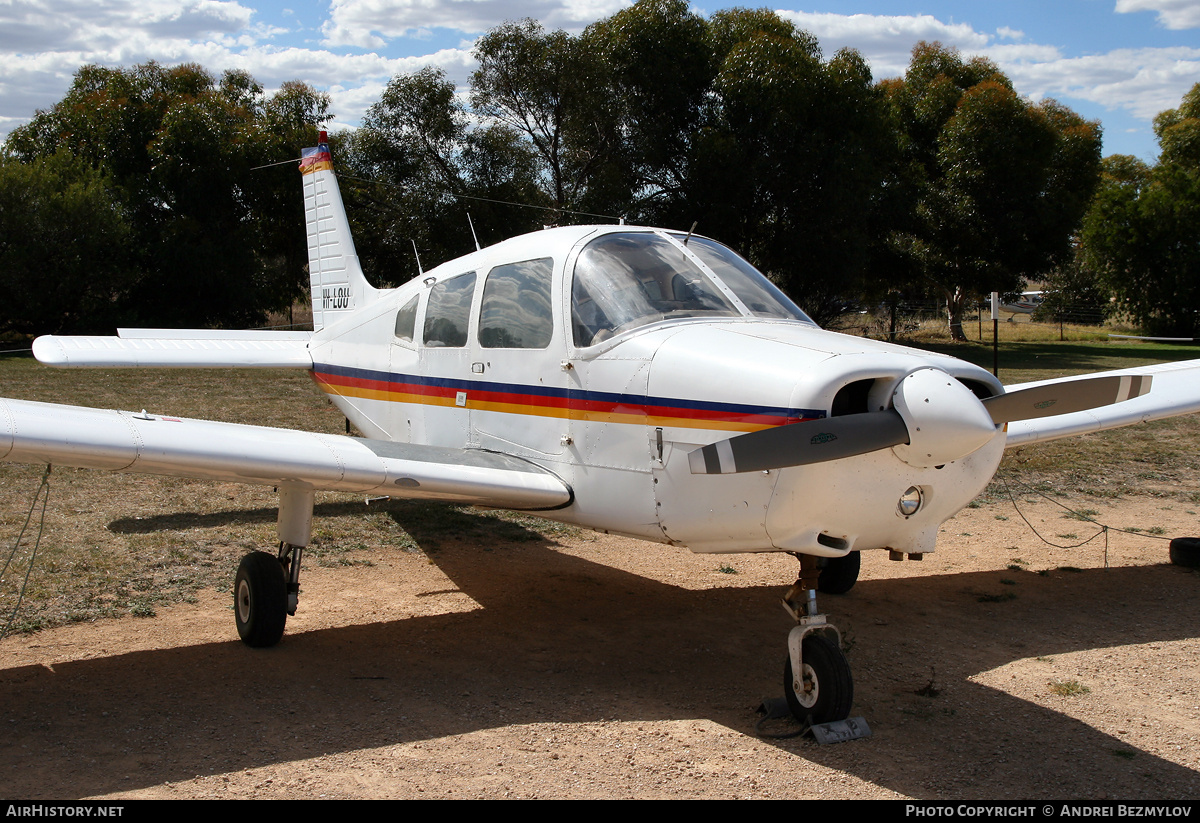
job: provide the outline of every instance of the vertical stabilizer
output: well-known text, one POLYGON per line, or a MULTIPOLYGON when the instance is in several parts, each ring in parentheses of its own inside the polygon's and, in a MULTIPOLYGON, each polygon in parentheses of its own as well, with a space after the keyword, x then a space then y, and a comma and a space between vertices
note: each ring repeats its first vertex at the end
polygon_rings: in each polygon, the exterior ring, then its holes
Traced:
POLYGON ((326 132, 321 130, 318 147, 304 149, 300 166, 303 180, 314 331, 318 331, 370 301, 377 291, 365 280, 355 249, 343 203, 333 170, 326 132))

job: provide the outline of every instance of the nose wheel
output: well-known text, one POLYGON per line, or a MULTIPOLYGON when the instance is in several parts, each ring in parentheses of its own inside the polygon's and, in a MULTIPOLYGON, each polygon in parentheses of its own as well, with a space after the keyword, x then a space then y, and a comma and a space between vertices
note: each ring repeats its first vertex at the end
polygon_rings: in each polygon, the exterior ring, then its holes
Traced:
MULTIPOLYGON (((784 671, 785 698, 792 713, 796 718, 814 725, 849 718, 853 700, 853 683, 848 663, 835 642, 825 635, 809 633, 802 638, 800 676, 795 676, 791 653, 787 658, 784 671)), ((799 626, 794 631, 804 628, 799 626)))

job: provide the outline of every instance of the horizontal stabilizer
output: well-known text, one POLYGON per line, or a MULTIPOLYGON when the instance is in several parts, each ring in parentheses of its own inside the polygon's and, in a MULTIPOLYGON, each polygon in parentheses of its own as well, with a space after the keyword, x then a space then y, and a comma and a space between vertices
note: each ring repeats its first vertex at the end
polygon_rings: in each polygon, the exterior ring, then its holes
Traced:
POLYGON ((312 332, 196 330, 162 329, 121 329, 118 336, 68 336, 48 335, 37 338, 33 345, 34 356, 43 364, 60 367, 142 367, 287 368, 312 369, 312 360, 308 348, 312 332))
POLYGON ((0 399, 0 461, 55 465, 265 485, 303 485, 315 489, 433 500, 527 510, 547 510, 569 505, 573 498, 570 488, 552 472, 519 458, 480 450, 443 448, 283 429, 5 399, 0 399))

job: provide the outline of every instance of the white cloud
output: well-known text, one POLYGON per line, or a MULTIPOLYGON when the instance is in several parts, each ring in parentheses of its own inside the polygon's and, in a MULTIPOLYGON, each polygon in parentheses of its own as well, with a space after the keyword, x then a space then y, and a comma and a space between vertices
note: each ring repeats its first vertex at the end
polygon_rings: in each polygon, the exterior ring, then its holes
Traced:
POLYGON ((920 41, 937 41, 970 54, 981 53, 991 41, 991 37, 975 30, 968 24, 945 23, 930 15, 888 16, 860 14, 848 15, 779 10, 777 14, 818 37, 825 52, 831 54, 844 47, 858 49, 870 63, 876 79, 903 75, 909 63, 913 46, 920 41))
POLYGON ((329 50, 271 45, 284 30, 253 22, 253 11, 235 0, 0 0, 0 54, 4 55, 5 71, 0 76, 0 139, 39 110, 48 108, 65 94, 80 66, 91 64, 113 67, 127 67, 153 60, 169 65, 194 61, 217 75, 228 69, 245 69, 271 92, 286 81, 298 79, 331 92, 332 109, 342 124, 356 123, 393 75, 431 65, 443 67, 454 82, 465 83, 474 65, 469 43, 418 57, 393 58, 374 53, 339 53, 329 50))
POLYGON ((322 28, 326 44, 379 49, 395 38, 424 36, 430 29, 445 28, 474 34, 483 32, 506 21, 530 17, 538 20, 549 29, 580 30, 596 20, 609 16, 629 4, 629 0, 332 0, 329 19, 322 28))
POLYGON ((1122 109, 1147 122, 1162 110, 1178 107, 1181 99, 1200 76, 1200 48, 1117 49, 1103 54, 1058 59, 1053 61, 1016 63, 1002 66, 1023 93, 1036 97, 1048 96, 1086 100, 1111 109, 1122 109))
MULTIPOLYGON (((1024 42, 996 42, 1002 38, 1009 41, 1025 36, 1009 29, 999 29, 994 37, 975 30, 970 25, 945 23, 929 15, 905 16, 841 15, 781 11, 777 13, 818 37, 826 54, 845 46, 858 49, 870 63, 876 79, 903 75, 909 62, 912 48, 918 41, 937 41, 960 50, 965 57, 981 55, 995 62, 1013 81, 1019 92, 1033 99, 1053 97, 1083 100, 1112 109, 1122 109, 1147 122, 1163 109, 1174 108, 1200 75, 1200 48, 1154 48, 1117 50, 1103 54, 1067 57, 1055 46, 1024 42)), ((1119 0, 1117 11, 1153 9, 1181 21, 1187 11, 1200 18, 1200 2, 1193 0, 1119 0)))
POLYGON ((0 4, 0 53, 30 54, 45 51, 109 51, 132 42, 155 40, 194 39, 226 36, 248 29, 253 11, 234 0, 12 0, 0 4))
POLYGON ((1149 11, 1156 11, 1159 24, 1169 29, 1180 30, 1200 27, 1200 4, 1194 0, 1117 0, 1115 11, 1119 13, 1131 13, 1149 11))

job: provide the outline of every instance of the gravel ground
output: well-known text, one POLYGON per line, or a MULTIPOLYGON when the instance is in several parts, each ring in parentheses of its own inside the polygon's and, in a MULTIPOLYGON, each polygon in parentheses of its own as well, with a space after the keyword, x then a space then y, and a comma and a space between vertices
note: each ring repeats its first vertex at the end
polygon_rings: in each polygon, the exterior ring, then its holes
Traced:
MULTIPOLYGON (((301 604, 280 646, 251 651, 236 640, 228 591, 204 590, 197 603, 158 610, 156 618, 103 620, 0 641, 0 795, 29 798, 675 798, 1181 799, 1200 797, 1200 574, 1167 564, 1165 540, 1113 532, 1077 550, 1057 550, 1042 543, 1005 502, 966 510, 944 526, 938 552, 915 564, 868 553, 859 584, 845 597, 823 596, 820 604, 842 630, 856 686, 854 714, 866 717, 874 737, 833 746, 758 734, 756 709, 764 698, 779 696, 788 618, 777 602, 795 575, 795 560, 783 555, 698 556, 681 549, 592 534, 485 544, 477 537, 440 543, 435 552, 366 546, 354 552, 354 565, 307 567, 301 604)), ((1200 533, 1195 512, 1148 497, 1097 502, 1089 497, 1073 503, 1099 509, 1101 522, 1161 527, 1169 535, 1200 533)), ((1091 532, 1045 501, 1020 504, 1042 533, 1091 532)), ((317 532, 336 533, 343 520, 330 516, 317 532)), ((222 516, 207 516, 205 527, 219 535, 222 516)), ((786 733, 791 726, 772 720, 769 731, 786 733)))

